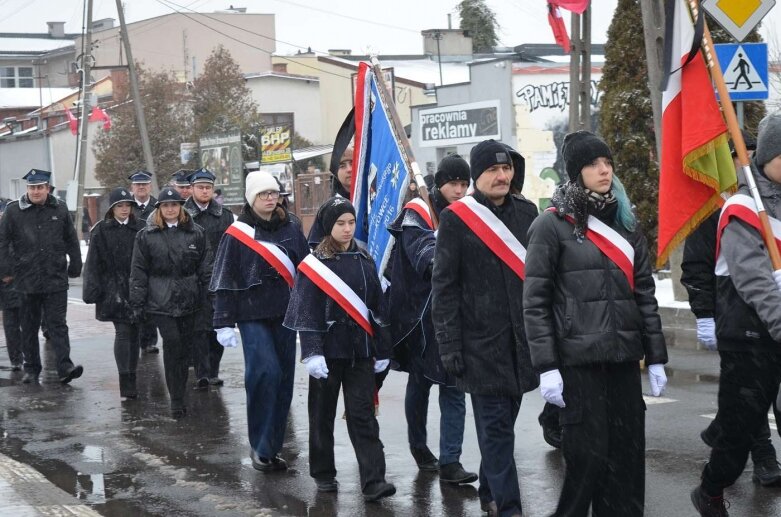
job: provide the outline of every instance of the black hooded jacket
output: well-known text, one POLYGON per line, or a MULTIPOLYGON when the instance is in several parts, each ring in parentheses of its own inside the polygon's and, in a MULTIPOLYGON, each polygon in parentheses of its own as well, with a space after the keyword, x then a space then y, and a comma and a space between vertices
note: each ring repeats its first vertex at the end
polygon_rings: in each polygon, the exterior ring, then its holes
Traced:
MULTIPOLYGON (((440 355, 461 351, 465 366, 465 373, 456 379, 456 386, 464 392, 518 398, 538 385, 538 380, 533 371, 524 329, 522 300, 525 283, 488 248, 451 209, 442 210, 436 246, 432 283, 433 304, 432 313, 440 355)), ((491 210, 523 245, 527 244, 527 232, 537 213, 537 208, 530 202, 508 194, 502 206, 493 205, 479 190, 473 194, 474 199, 491 210)))

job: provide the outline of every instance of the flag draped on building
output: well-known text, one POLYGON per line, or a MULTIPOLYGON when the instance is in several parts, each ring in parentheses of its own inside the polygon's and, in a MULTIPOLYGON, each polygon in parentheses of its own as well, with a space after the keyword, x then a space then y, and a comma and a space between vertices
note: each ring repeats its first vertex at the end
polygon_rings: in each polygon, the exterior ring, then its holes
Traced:
POLYGON ((675 247, 679 244, 706 218, 724 203, 720 193, 734 189, 737 183, 735 170, 729 150, 727 129, 720 111, 707 67, 700 52, 701 34, 697 35, 690 11, 684 0, 668 0, 665 44, 666 48, 666 85, 663 92, 662 137, 662 152, 659 193, 658 253, 657 266, 664 264, 675 247))
POLYGON ((396 218, 401 208, 411 178, 402 148, 395 134, 389 111, 392 107, 386 104, 373 69, 368 63, 361 63, 358 72, 355 101, 355 134, 352 189, 351 198, 356 210, 356 224, 355 239, 368 250, 375 261, 380 277, 386 267, 393 244, 393 239, 386 227, 396 218))

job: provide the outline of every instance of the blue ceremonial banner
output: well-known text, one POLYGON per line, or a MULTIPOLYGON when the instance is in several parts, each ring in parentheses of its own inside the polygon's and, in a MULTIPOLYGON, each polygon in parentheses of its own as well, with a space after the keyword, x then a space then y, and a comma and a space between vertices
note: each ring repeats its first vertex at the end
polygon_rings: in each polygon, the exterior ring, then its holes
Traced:
POLYGON ((372 67, 366 63, 360 63, 358 74, 355 103, 355 147, 354 174, 351 197, 356 210, 356 226, 355 239, 366 248, 375 261, 380 278, 387 265, 394 240, 386 228, 400 213, 410 179, 410 175, 401 145, 396 138, 390 116, 372 67))

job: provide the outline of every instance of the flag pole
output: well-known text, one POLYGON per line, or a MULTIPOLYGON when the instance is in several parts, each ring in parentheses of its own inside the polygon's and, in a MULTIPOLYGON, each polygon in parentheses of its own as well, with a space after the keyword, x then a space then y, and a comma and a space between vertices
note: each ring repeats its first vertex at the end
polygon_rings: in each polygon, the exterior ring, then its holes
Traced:
POLYGON ((435 231, 438 226, 438 216, 428 191, 426 184, 419 166, 415 160, 409 140, 406 135, 391 94, 384 79, 380 63, 376 56, 371 56, 371 61, 379 87, 379 92, 383 96, 385 103, 390 113, 396 137, 403 147, 405 160, 410 171, 412 171, 413 179, 417 186, 417 192, 429 208, 435 231))
MULTIPOLYGON (((745 144, 737 119, 733 104, 730 100, 729 95, 718 60, 714 58, 714 48, 707 22, 703 18, 704 28, 702 48, 705 61, 711 71, 711 76, 715 83, 719 95, 719 99, 736 152, 750 191, 756 205, 762 229, 762 236, 770 257, 773 269, 777 270, 781 269, 781 257, 772 232, 768 216, 763 203, 751 170, 750 162, 745 144)), ((698 0, 688 0, 693 17, 697 18, 699 9, 698 0)))

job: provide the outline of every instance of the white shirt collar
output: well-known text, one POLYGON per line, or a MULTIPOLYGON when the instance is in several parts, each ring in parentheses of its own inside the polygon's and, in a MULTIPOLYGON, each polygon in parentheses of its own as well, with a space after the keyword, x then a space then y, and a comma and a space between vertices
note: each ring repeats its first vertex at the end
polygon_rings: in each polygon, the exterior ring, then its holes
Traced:
POLYGON ((129 218, 128 218, 123 221, 115 217, 115 220, 121 225, 127 225, 129 221, 129 218))
POLYGON ((166 222, 167 227, 169 228, 173 228, 178 226, 178 223, 168 223, 166 222))
POLYGON ((202 212, 208 209, 209 204, 203 205, 193 199, 194 202, 202 212))

